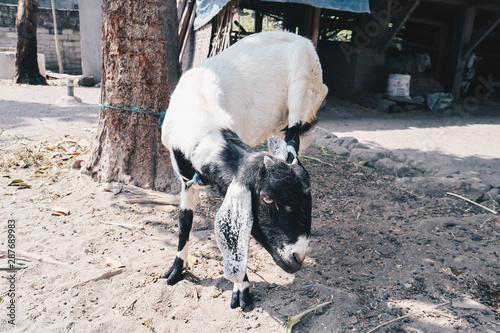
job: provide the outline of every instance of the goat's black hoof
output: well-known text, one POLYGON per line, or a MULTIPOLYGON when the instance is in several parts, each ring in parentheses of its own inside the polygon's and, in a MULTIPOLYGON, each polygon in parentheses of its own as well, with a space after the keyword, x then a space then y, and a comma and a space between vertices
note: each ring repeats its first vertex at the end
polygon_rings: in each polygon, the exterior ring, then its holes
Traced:
POLYGON ((245 312, 249 311, 253 309, 253 300, 250 293, 250 288, 248 287, 244 289, 240 291, 240 290, 233 291, 231 301, 231 308, 234 309, 238 307, 239 307, 245 312))
POLYGON ((178 257, 176 257, 173 264, 167 272, 160 277, 162 278, 166 278, 167 280, 167 284, 170 285, 174 285, 178 282, 184 279, 183 268, 184 265, 184 261, 178 257))

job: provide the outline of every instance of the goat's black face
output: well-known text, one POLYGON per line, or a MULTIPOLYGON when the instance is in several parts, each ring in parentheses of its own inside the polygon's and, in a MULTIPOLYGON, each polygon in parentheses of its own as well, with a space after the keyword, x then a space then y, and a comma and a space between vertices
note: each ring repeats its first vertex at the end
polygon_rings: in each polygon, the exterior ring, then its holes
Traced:
POLYGON ((300 269, 305 258, 311 226, 311 199, 309 175, 301 165, 289 164, 280 159, 261 155, 251 167, 255 176, 252 189, 252 211, 254 220, 252 231, 253 237, 266 248, 278 265, 288 273, 294 273, 300 269))

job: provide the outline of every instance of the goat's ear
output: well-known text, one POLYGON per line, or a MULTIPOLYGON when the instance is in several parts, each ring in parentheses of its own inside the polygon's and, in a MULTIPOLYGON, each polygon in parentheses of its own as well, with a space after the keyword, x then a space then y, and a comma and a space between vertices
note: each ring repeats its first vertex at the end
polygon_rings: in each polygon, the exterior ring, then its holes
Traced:
POLYGON ((272 135, 268 140, 268 145, 269 153, 273 156, 280 159, 285 160, 287 159, 288 153, 287 144, 285 141, 274 135, 272 135))
POLYGON ((215 224, 215 234, 218 246, 223 255, 224 261, 224 272, 228 279, 234 282, 242 282, 246 273, 246 267, 248 258, 249 240, 253 222, 251 193, 248 188, 234 180, 233 180, 227 190, 225 198, 221 206, 216 215, 215 224))

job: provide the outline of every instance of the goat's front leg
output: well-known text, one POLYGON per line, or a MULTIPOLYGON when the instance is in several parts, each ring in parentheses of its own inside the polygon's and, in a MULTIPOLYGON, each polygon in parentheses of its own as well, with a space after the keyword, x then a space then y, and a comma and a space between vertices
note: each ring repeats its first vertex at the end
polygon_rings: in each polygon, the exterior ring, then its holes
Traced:
POLYGON ((234 309, 240 306, 243 311, 250 310, 253 303, 252 298, 250 294, 250 284, 247 275, 245 274, 244 280, 241 282, 234 283, 234 286, 231 301, 231 308, 234 309))
POLYGON ((287 128, 285 134, 285 140, 287 144, 288 155, 286 159, 287 163, 292 163, 297 157, 300 147, 300 135, 302 134, 303 128, 302 124, 299 122, 291 127, 287 128))
POLYGON ((188 255, 189 235, 192 227, 194 208, 195 210, 198 200, 200 190, 195 188, 192 186, 187 188, 183 180, 182 185, 179 219, 179 231, 178 250, 173 264, 167 272, 161 278, 167 278, 167 284, 172 286, 184 278, 183 269, 187 261, 188 255))

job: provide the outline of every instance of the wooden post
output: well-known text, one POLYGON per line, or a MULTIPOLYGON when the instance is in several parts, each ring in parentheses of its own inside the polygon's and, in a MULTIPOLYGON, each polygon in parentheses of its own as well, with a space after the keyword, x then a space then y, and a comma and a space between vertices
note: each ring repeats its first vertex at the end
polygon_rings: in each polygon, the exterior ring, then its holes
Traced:
POLYGON ((451 59, 448 74, 450 78, 448 85, 455 98, 459 98, 462 84, 465 64, 465 60, 462 51, 465 45, 470 41, 472 33, 476 10, 472 7, 461 7, 459 10, 455 23, 454 33, 451 48, 451 59))
POLYGON ((192 1, 193 5, 192 8, 190 5, 190 11, 188 15, 189 22, 188 22, 182 35, 179 35, 179 41, 180 45, 179 46, 180 50, 179 59, 179 68, 182 68, 182 60, 189 40, 190 34, 193 28, 193 25, 195 17, 195 11, 196 7, 195 2, 194 0, 192 1))
POLYGON ((432 66, 433 67, 434 77, 437 81, 441 81, 441 78, 443 74, 443 70, 445 61, 445 54, 446 54, 448 30, 444 28, 438 30, 435 36, 435 45, 436 49, 435 60, 432 66))
POLYGON ((412 0, 407 4, 399 15, 397 19, 392 28, 388 30, 387 34, 382 43, 382 50, 385 51, 390 45, 400 30, 406 22, 412 13, 416 8, 419 4, 421 0, 412 0))
POLYGON ((255 33, 261 32, 262 31, 263 21, 263 15, 261 11, 257 10, 255 12, 255 23, 254 30, 255 28, 255 33))
POLYGON ((63 74, 63 67, 60 49, 59 46, 58 33, 56 15, 54 0, 51 0, 52 10, 53 19, 54 31, 55 47, 58 61, 58 65, 60 74, 63 74))
POLYGON ((319 35, 320 15, 320 8, 314 8, 313 26, 312 29, 312 41, 315 47, 316 49, 317 47, 319 35))
POLYGON ((493 16, 481 29, 467 45, 465 45, 462 51, 462 55, 465 59, 470 52, 476 48, 479 44, 500 22, 500 11, 499 9, 493 16))

